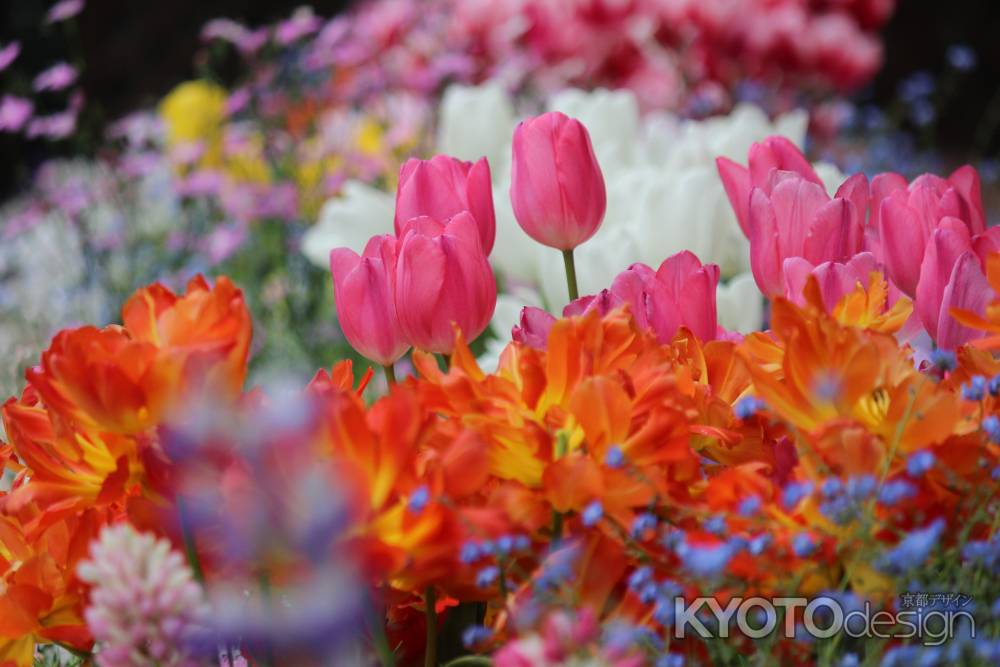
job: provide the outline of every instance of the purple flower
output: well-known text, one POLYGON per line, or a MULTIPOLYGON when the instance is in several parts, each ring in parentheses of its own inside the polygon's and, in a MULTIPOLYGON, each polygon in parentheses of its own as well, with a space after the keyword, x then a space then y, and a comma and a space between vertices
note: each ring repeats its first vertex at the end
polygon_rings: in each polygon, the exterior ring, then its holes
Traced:
POLYGON ((311 7, 304 6, 297 9, 290 18, 282 22, 277 26, 275 36, 278 43, 285 46, 319 30, 323 20, 315 15, 311 7))
POLYGON ((26 130, 27 138, 45 138, 51 140, 58 140, 66 138, 76 130, 77 115, 75 111, 71 110, 46 116, 39 116, 32 119, 26 130))
POLYGON ((33 84, 33 88, 36 92, 51 91, 58 91, 67 88, 76 82, 78 75, 77 69, 65 62, 60 62, 55 64, 38 74, 35 78, 33 84))
POLYGON ((47 24, 57 23, 77 16, 84 8, 85 4, 84 0, 62 0, 52 6, 46 15, 45 22, 47 24))
POLYGON ((0 50, 0 73, 4 70, 17 58, 20 53, 20 42, 14 41, 1 49, 0 50))
POLYGON ((24 98, 8 95, 4 95, 0 102, 0 132, 16 132, 20 131, 31 117, 34 109, 33 103, 29 100, 24 98))

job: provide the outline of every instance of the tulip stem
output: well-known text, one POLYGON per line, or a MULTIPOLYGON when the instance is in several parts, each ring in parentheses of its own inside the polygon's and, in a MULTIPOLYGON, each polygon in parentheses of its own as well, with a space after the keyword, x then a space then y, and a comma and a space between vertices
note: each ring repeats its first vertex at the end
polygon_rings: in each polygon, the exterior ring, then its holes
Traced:
POLYGON ((390 363, 383 366, 387 382, 390 386, 396 383, 397 381, 393 364, 390 363))
POLYGON ((577 279, 573 249, 562 251, 570 301, 573 301, 579 298, 577 279))
POLYGON ((432 585, 426 588, 424 597, 426 620, 426 639, 424 667, 437 667, 437 628, 438 622, 436 610, 436 594, 432 585))

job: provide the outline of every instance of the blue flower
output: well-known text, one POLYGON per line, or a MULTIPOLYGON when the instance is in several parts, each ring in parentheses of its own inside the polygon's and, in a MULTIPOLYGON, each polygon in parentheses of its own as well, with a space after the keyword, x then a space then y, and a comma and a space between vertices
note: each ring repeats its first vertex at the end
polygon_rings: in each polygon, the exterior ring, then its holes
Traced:
POLYGON ((685 663, 685 659, 683 655, 677 654, 666 654, 657 658, 655 665, 655 667, 684 667, 685 663))
POLYGON ((870 497, 874 494, 877 487, 877 480, 871 475, 865 475, 861 475, 848 479, 846 487, 847 494, 854 500, 863 500, 870 497))
POLYGON ((956 70, 966 72, 975 68, 977 64, 977 57, 975 51, 967 45, 963 44, 955 44, 948 47, 946 51, 946 58, 950 66, 956 70))
POLYGON ((830 477, 825 479, 820 489, 823 496, 830 499, 840 493, 843 488, 843 485, 840 479, 836 477, 830 477))
POLYGON ((944 372, 954 370, 957 365, 956 355, 951 351, 939 348, 936 348, 931 352, 930 359, 936 368, 944 372))
POLYGON ((409 511, 413 513, 420 513, 430 501, 430 493, 427 486, 420 486, 412 493, 409 499, 408 506, 409 511))
POLYGON ((968 383, 962 385, 961 390, 961 395, 964 400, 971 401, 979 401, 984 398, 987 388, 986 377, 979 375, 972 377, 968 383))
POLYGON ((912 531, 906 536, 892 549, 884 554, 880 561, 881 569, 891 573, 902 573, 920 566, 927 558, 932 550, 936 545, 945 527, 945 523, 942 519, 938 519, 925 528, 912 531))
POLYGON ((982 429, 993 444, 1000 444, 1000 419, 995 415, 989 415, 982 421, 981 425, 982 429))
POLYGON ((584 508, 581 514, 581 518, 584 525, 590 527, 598 523, 603 516, 603 506, 599 500, 594 500, 584 508))
POLYGON ((513 551, 514 540, 512 536, 508 535, 505 535, 498 538, 495 542, 496 553, 501 556, 509 555, 513 551))
POLYGON ((910 498, 916 494, 916 490, 914 486, 905 480, 899 479, 887 481, 881 488, 878 497, 879 502, 885 506, 890 507, 896 505, 901 501, 910 498))
POLYGON ((797 557, 802 558, 807 558, 814 552, 817 546, 809 534, 803 532, 798 534, 793 538, 792 545, 793 550, 797 557))
POLYGON ((804 482, 792 482, 785 487, 783 493, 783 503, 786 508, 790 509, 797 505, 799 502, 812 493, 813 487, 810 481, 804 482))
POLYGON ((921 450, 912 454, 907 461, 907 471, 910 476, 917 478, 921 477, 935 465, 935 456, 930 450, 921 450))
POLYGON ((608 449, 605 458, 605 464, 612 468, 619 468, 623 466, 625 462, 625 458, 624 454, 619 446, 615 445, 608 449))
POLYGON ((641 539, 647 532, 655 529, 657 525, 658 521, 657 517, 650 513, 643 513, 636 516, 633 520, 630 532, 633 539, 641 539))
POLYGON ((724 516, 718 515, 710 518, 704 522, 703 527, 705 531, 715 535, 720 535, 726 532, 726 520, 724 516))
POLYGON ((750 540, 747 549, 751 555, 759 555, 765 551, 771 542, 771 536, 765 533, 756 536, 750 540))
POLYGON ((738 513, 744 517, 751 517, 757 514, 761 506, 761 501, 759 497, 755 496, 749 496, 741 501, 738 508, 738 513))
POLYGON ((717 576, 723 572, 736 551, 733 546, 727 543, 723 543, 715 546, 693 546, 681 541, 675 549, 685 568, 696 576, 708 578, 717 576))
POLYGON ((467 648, 471 648, 487 641, 494 635, 492 629, 477 625, 473 625, 466 628, 462 634, 462 643, 467 648))
POLYGON ((1000 373, 991 378, 987 386, 989 392, 991 396, 996 397, 1000 394, 1000 373))
POLYGON ((476 581, 477 586, 481 588, 489 588, 499 578, 500 572, 499 568, 496 566, 489 566, 477 572, 476 581))
POLYGON ((647 566, 642 566, 633 571, 628 580, 628 587, 634 591, 637 591, 647 584, 653 581, 652 577, 653 571, 651 567, 647 566))
POLYGON ((673 625, 675 617, 675 609, 674 600, 668 597, 661 597, 656 603, 653 613, 654 619, 664 627, 669 627, 673 625))
POLYGON ((738 401, 734 407, 734 412, 737 417, 742 420, 747 420, 765 407, 764 403, 759 399, 753 396, 745 396, 738 401))
POLYGON ((470 541, 462 545, 459 558, 462 563, 469 564, 473 563, 481 557, 482 553, 477 543, 470 541))

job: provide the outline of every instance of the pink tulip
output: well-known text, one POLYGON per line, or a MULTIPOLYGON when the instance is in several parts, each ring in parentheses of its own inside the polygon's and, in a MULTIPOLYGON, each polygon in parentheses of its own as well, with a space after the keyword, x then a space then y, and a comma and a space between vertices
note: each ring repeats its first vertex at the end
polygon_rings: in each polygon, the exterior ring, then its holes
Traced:
POLYGON ((603 176, 593 151, 589 135, 582 123, 559 112, 549 112, 519 124, 514 133, 512 175, 510 194, 514 214, 520 226, 531 238, 544 245, 565 251, 570 250, 590 239, 598 230, 605 214, 606 194, 603 176))
POLYGON ((553 315, 537 307, 526 306, 522 309, 519 324, 512 328, 512 340, 536 349, 546 349, 549 332, 556 320, 553 315))
POLYGON ((859 284, 867 289, 871 273, 878 271, 878 266, 874 256, 867 252, 861 252, 845 262, 825 262, 816 266, 800 256, 786 259, 783 265, 783 274, 786 298, 800 305, 805 303, 803 291, 810 275, 817 279, 825 308, 830 311, 839 303, 842 298, 853 291, 859 284))
POLYGON ((981 314, 994 295, 984 271, 986 257, 1000 247, 1000 228, 993 228, 976 237, 971 237, 967 224, 958 218, 948 217, 941 220, 928 239, 920 268, 915 301, 916 312, 925 328, 938 346, 951 349, 985 334, 960 325, 950 314, 955 307, 981 314))
POLYGON ((467 341, 473 340, 486 328, 493 313, 496 301, 496 282, 481 243, 476 221, 467 211, 454 216, 446 225, 430 217, 418 217, 407 222, 402 230, 398 256, 395 291, 395 299, 401 327, 406 340, 415 347, 431 352, 450 353, 454 347, 455 334, 453 324, 461 330, 467 341))
POLYGON ((763 189, 769 195, 774 185, 772 171, 795 173, 806 180, 821 186, 822 182, 800 150, 787 138, 780 136, 771 136, 761 142, 756 142, 751 146, 748 157, 748 167, 744 167, 725 157, 716 158, 717 169, 737 219, 745 235, 750 239, 749 216, 751 191, 754 187, 763 189))
POLYGON ((846 182, 833 199, 828 196, 822 186, 790 172, 771 171, 774 183, 769 194, 764 188, 753 187, 748 216, 751 250, 751 269, 758 286, 765 295, 773 297, 784 293, 783 265, 788 258, 801 257, 814 265, 832 261, 839 262, 847 261, 863 249, 865 244, 863 220, 858 211, 859 192, 864 193, 857 180, 846 182))
POLYGON ((466 162, 444 155, 438 155, 429 160, 409 159, 401 166, 396 198, 395 229, 398 236, 406 223, 413 218, 425 216, 442 221, 447 221, 463 211, 469 212, 476 221, 483 249, 488 256, 494 245, 496 224, 492 194, 492 185, 489 165, 484 157, 475 163, 466 162))
POLYGON ((885 264, 888 275, 903 292, 911 296, 915 295, 927 244, 941 220, 947 217, 962 221, 970 235, 980 235, 986 228, 978 174, 972 167, 964 166, 945 179, 929 174, 922 175, 907 186, 905 179, 896 174, 881 174, 872 180, 872 218, 877 226, 879 245, 874 250, 878 259, 885 264))
POLYGON ((401 331, 394 300, 394 288, 397 259, 397 241, 392 235, 375 236, 369 241, 360 257, 350 249, 340 248, 331 251, 330 262, 333 279, 338 318, 344 335, 355 350, 372 361, 387 366, 399 359, 410 348, 401 331))

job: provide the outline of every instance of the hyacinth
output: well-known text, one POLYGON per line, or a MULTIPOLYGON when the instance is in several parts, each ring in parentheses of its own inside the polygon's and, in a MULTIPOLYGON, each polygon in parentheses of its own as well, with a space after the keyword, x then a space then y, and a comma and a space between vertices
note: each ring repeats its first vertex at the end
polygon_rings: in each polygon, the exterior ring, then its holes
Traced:
POLYGON ((140 533, 127 523, 106 527, 91 545, 89 559, 79 565, 78 572, 81 580, 92 586, 85 618, 98 644, 96 662, 103 667, 146 667, 151 664, 175 667, 200 664, 190 658, 187 649, 194 636, 202 629, 208 610, 204 595, 181 554, 174 550, 168 541, 148 533, 140 533))

